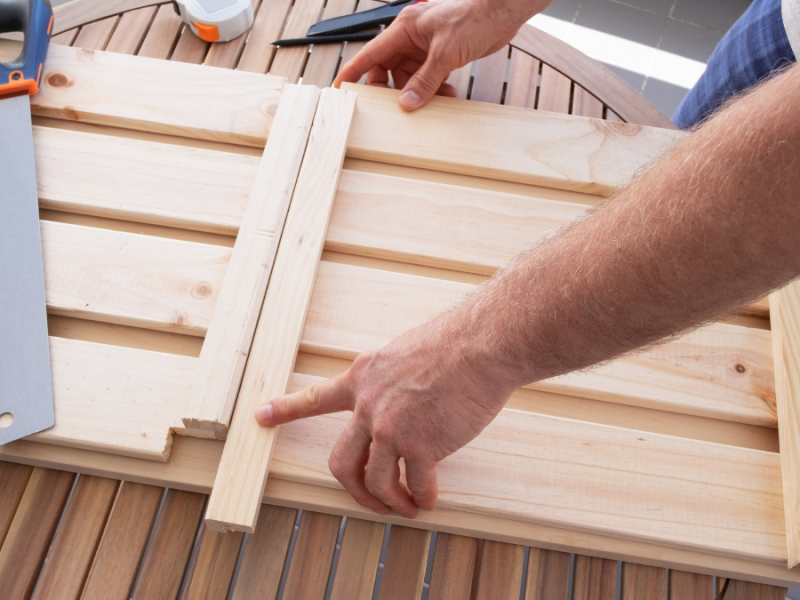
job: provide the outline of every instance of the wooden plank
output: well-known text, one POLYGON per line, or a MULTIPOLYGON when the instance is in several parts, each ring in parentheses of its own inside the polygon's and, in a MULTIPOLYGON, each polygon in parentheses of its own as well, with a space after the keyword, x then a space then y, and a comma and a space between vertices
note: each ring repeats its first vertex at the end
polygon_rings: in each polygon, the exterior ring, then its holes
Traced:
POLYGON ((204 528, 201 537, 198 554, 191 568, 191 572, 187 577, 186 591, 184 596, 185 600, 227 600, 232 583, 243 539, 245 533, 237 532, 226 534, 218 533, 204 528))
POLYGON ((393 525, 390 532, 380 587, 378 600, 415 600, 420 598, 424 581, 431 536, 431 532, 402 526, 393 525))
POLYGON ((472 62, 461 67, 450 73, 450 74, 446 81, 456 89, 456 97, 462 99, 467 99, 471 82, 471 76, 472 62))
MULTIPOLYGON (((524 549, 521 545, 510 544, 488 540, 483 540, 479 552, 479 563, 480 567, 476 584, 474 590, 474 600, 519 600, 521 590, 524 556, 524 549)), ((557 600, 554 596, 553 600, 557 600)))
POLYGON ((283 85, 283 79, 189 65, 178 65, 163 61, 54 45, 49 51, 40 93, 33 97, 31 106, 33 114, 148 131, 255 146, 263 146, 283 85), (225 106, 227 110, 219 111, 218 106, 225 106))
POLYGON ((192 32, 189 27, 184 27, 181 32, 169 60, 189 64, 200 65, 204 63, 211 44, 202 40, 192 32))
MULTIPOLYGON (((713 324, 639 354, 617 360, 588 372, 572 374, 531 384, 534 389, 668 411, 772 427, 776 424, 774 400, 770 334, 766 331, 725 324, 713 324), (698 354, 706 358, 698 362, 698 354)), ((403 332, 419 325, 458 302, 474 289, 473 285, 321 261, 301 342, 301 351, 353 360, 361 352, 378 349, 403 332)))
POLYGON ((4 462, 0 462, 0 548, 2 546, 18 508, 32 472, 32 467, 4 462))
POLYGON ((33 596, 33 600, 77 599, 81 597, 85 582, 119 486, 118 480, 85 476, 81 476, 78 481, 52 544, 33 596))
POLYGON ((575 84, 573 91, 572 109, 571 114, 599 119, 603 119, 603 104, 586 90, 575 84))
POLYGON ((119 17, 115 16, 88 24, 82 27, 73 44, 77 48, 82 48, 88 50, 104 50, 119 21, 119 17))
MULTIPOLYGON (((336 74, 344 44, 324 44, 313 46, 302 74, 303 85, 313 85, 323 88, 331 85, 336 74)), ((356 6, 356 0, 330 0, 325 6, 321 19, 328 19, 351 14, 356 6)))
POLYGON ((606 106, 606 119, 610 121, 615 122, 624 123, 625 121, 616 113, 612 110, 606 106))
POLYGON ((731 580, 725 593, 724 600, 784 600, 788 590, 784 587, 769 586, 761 584, 735 580, 731 580))
POLYGON ((175 46, 177 37, 184 26, 182 21, 169 3, 159 7, 156 15, 138 52, 138 56, 165 60, 169 58, 175 46))
MULTIPOLYGON (((800 587, 800 573, 786 568, 784 561, 756 561, 618 537, 612 535, 577 531, 549 524, 511 520, 496 515, 482 514, 470 509, 455 509, 440 505, 435 512, 422 512, 413 522, 396 515, 380 516, 358 505, 346 491, 331 487, 333 479, 324 479, 324 486, 281 479, 281 474, 273 468, 273 476, 268 480, 263 499, 272 504, 419 528, 568 552, 575 552, 654 566, 698 572, 709 575, 728 576, 775 585, 800 587)), ((206 493, 211 489, 218 467, 224 443, 220 441, 178 437, 175 441, 169 463, 163 463, 69 448, 61 448, 20 440, 0 447, 0 459, 50 468, 67 469, 97 476, 122 477, 130 481, 206 493)), ((311 466, 310 474, 325 472, 328 468, 322 463, 311 466)), ((716 448, 711 444, 704 444, 704 448, 716 448)), ((297 463, 296 468, 309 468, 297 463)), ((776 482, 771 486, 777 489, 780 484, 776 482)), ((759 507, 758 501, 750 506, 759 507)), ((723 459, 722 464, 732 464, 723 459)))
POLYGON ((665 600, 666 592, 666 570, 627 562, 622 564, 621 600, 665 600))
POLYGON ((543 63, 541 73, 541 79, 537 105, 538 110, 548 111, 563 114, 569 114, 571 98, 572 81, 548 65, 543 63))
POLYGON ((473 577, 479 541, 475 538, 442 533, 438 533, 431 575, 428 599, 433 600, 469 600, 471 596, 473 577))
POLYGON ((262 3, 259 10, 256 14, 247 42, 236 67, 239 70, 261 74, 266 73, 272 62, 276 49, 271 43, 279 38, 292 4, 291 0, 270 0, 262 3))
POLYGON ((76 28, 57 35, 53 35, 50 40, 51 44, 70 46, 72 45, 79 32, 79 28, 76 28))
POLYGON ((592 193, 607 194, 629 179, 639 167, 656 157, 668 146, 685 135, 674 131, 644 127, 622 133, 616 126, 576 117, 441 97, 436 97, 421 110, 407 113, 398 107, 396 90, 344 83, 342 88, 357 91, 359 99, 353 126, 348 142, 348 156, 381 162, 445 171, 592 193))
POLYGON ((273 600, 277 598, 286 559, 289 549, 297 514, 296 510, 266 505, 260 512, 256 532, 249 537, 231 600, 249 600, 255 598, 273 600))
POLYGON ((511 53, 508 81, 505 99, 505 105, 531 109, 535 108, 537 99, 538 83, 541 64, 538 59, 512 46, 511 53))
MULTIPOLYGON (((345 46, 340 63, 340 68, 352 59, 368 42, 348 42, 345 46)), ((377 8, 384 5, 382 2, 375 0, 358 0, 357 6, 355 12, 358 13, 377 8)), ((366 74, 358 82, 362 84, 366 82, 366 74)))
POLYGON ((569 586, 570 555, 568 553, 531 547, 529 551, 525 600, 572 600, 567 597, 569 586))
POLYGON ((291 374, 332 207, 355 103, 355 94, 326 88, 322 93, 271 277, 242 384, 214 490, 209 501, 205 523, 214 530, 234 529, 252 532, 257 518, 276 432, 276 428, 262 428, 253 417, 253 412, 261 401, 283 394, 291 374), (263 365, 269 365, 269 372, 261 371, 263 365))
POLYGON ((42 442, 163 461, 167 459, 172 441, 171 431, 186 400, 197 359, 188 357, 52 337, 50 347, 56 417, 56 425, 52 428, 33 435, 29 439, 42 442))
MULTIPOLYGON (((252 34, 249 30, 238 37, 228 42, 217 42, 212 45, 206 57, 204 64, 208 66, 233 69, 238 61, 247 39, 252 34)), ((258 13, 261 0, 251 0, 255 16, 258 13)))
POLYGON ((614 600, 616 595, 617 575, 617 568, 616 561, 600 558, 576 555, 574 577, 573 600, 614 600))
POLYGON ((781 441, 781 460, 783 476, 783 490, 788 566, 792 568, 800 564, 800 482, 797 471, 800 466, 800 403, 800 348, 800 286, 796 281, 770 295, 770 309, 772 329, 772 342, 779 436, 781 441))
POLYGON ((324 600, 341 521, 341 517, 304 510, 301 520, 287 576, 283 597, 307 600, 324 600))
MULTIPOLYGON (((309 56, 309 46, 297 46, 295 47, 281 47, 276 50, 274 59, 270 67, 269 74, 282 77, 286 77, 289 83, 298 83, 302 74, 309 56)), ((292 8, 280 37, 284 39, 303 37, 310 26, 320 20, 321 13, 325 4, 324 0, 308 0, 299 4, 295 3, 292 8)))
POLYGON ((319 97, 319 90, 313 87, 288 85, 284 90, 274 126, 265 150, 219 296, 207 336, 200 355, 187 404, 181 415, 185 427, 190 430, 201 429, 224 435, 228 428, 264 297, 303 157, 319 97))
POLYGON ((713 577, 708 575, 704 575, 677 570, 669 570, 669 600, 707 600, 713 597, 713 577))
POLYGON ((75 479, 74 474, 46 469, 34 468, 10 527, 4 543, 0 549, 0 587, 6 600, 28 599, 32 593, 54 534, 75 479))
POLYGON ((506 65, 509 59, 509 46, 504 47, 492 54, 476 61, 476 69, 470 99, 477 101, 499 104, 501 102, 506 69, 506 65))
POLYGON ((122 482, 114 505, 88 577, 81 600, 129 600, 161 502, 164 492, 163 488, 127 482, 122 482))
POLYGON ((45 127, 34 126, 34 141, 40 207, 63 211, 233 235, 238 232, 256 176, 259 162, 258 158, 225 152, 128 139, 45 127))
POLYGON ((371 600, 381 553, 385 530, 385 524, 350 518, 346 523, 330 599, 335 600, 371 600))
POLYGON ((54 7, 54 13, 53 36, 82 25, 114 15, 134 10, 143 7, 161 3, 164 0, 106 0, 99 2, 92 0, 74 0, 54 7))
POLYGON ((231 254, 229 248, 45 221, 41 225, 48 311, 52 313, 201 336, 205 334, 211 321, 231 254))
POLYGON ((153 598, 168 599, 177 599, 195 541, 206 497, 198 494, 171 489, 167 493, 151 540, 149 549, 145 557, 133 595, 132 600, 149 600, 153 598))
POLYGON ((148 31, 154 20, 158 10, 158 6, 150 6, 127 12, 121 16, 118 24, 105 49, 107 51, 132 55, 136 54, 141 46, 148 31))

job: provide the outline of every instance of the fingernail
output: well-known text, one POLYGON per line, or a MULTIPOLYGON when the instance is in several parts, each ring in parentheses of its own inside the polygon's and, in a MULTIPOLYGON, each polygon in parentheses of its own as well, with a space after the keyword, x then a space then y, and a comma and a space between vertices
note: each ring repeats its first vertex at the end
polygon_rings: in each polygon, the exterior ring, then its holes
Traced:
POLYGON ((271 402, 268 402, 258 407, 255 414, 256 420, 260 423, 268 422, 271 418, 273 413, 273 408, 271 402))
POLYGON ((406 108, 413 109, 417 107, 421 103, 421 98, 417 92, 410 90, 402 93, 400 97, 400 103, 406 108))

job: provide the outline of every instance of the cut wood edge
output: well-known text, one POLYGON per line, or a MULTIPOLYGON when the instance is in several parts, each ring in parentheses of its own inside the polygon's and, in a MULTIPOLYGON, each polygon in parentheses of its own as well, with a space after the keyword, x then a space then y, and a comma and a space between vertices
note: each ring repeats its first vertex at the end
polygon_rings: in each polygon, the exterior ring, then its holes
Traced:
POLYGON ((188 402, 181 416, 188 436, 200 431, 211 431, 219 438, 226 437, 256 326, 305 150, 320 93, 318 87, 287 85, 284 89, 239 233, 199 359, 188 402))

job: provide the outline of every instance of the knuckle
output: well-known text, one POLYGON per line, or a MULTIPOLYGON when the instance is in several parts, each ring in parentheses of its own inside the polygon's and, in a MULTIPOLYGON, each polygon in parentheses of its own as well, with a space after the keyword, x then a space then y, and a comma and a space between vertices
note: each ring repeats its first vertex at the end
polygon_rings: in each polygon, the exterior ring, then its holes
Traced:
POLYGON ((321 383, 317 382, 307 387, 300 392, 299 403, 303 413, 312 412, 320 406, 321 402, 322 388, 321 383))

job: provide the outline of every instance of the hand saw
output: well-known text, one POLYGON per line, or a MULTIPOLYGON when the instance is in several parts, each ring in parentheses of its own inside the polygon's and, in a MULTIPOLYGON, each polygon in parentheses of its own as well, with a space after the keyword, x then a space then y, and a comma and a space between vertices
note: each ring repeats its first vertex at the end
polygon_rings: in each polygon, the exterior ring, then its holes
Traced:
POLYGON ((0 0, 0 33, 21 32, 25 35, 21 54, 9 63, 0 64, 0 221, 0 445, 54 426, 54 405, 46 313, 44 276, 29 95, 37 94, 53 22, 53 13, 49 0, 0 0))

